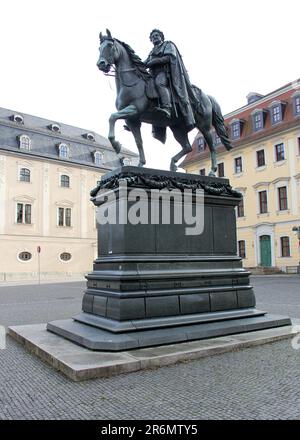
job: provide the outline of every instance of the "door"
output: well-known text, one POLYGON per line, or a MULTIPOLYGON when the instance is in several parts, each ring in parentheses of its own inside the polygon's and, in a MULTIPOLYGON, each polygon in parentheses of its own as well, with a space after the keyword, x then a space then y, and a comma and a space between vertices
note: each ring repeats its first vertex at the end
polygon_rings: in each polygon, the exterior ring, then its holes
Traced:
POLYGON ((264 235, 260 237, 260 244, 261 266, 263 266, 267 267, 272 265, 271 248, 271 237, 268 235, 264 235))

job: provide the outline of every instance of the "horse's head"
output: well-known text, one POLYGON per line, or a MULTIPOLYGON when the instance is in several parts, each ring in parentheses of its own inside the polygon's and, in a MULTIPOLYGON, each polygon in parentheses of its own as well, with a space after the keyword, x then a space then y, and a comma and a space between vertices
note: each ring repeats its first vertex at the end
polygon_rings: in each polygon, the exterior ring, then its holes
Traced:
POLYGON ((99 58, 97 63, 97 67, 102 71, 106 73, 110 71, 111 66, 115 63, 116 49, 115 45, 115 41, 112 37, 110 32, 107 28, 107 35, 102 35, 101 31, 99 36, 100 40, 100 44, 99 51, 100 53, 99 58))

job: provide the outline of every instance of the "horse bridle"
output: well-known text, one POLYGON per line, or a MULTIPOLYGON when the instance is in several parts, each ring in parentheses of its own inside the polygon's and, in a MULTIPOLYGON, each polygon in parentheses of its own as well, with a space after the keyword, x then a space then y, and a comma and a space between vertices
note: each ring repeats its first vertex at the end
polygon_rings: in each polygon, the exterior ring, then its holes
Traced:
MULTIPOLYGON (((119 72, 117 72, 115 66, 113 72, 115 73, 113 74, 108 73, 110 72, 105 73, 104 71, 105 76, 117 77, 121 84, 126 87, 131 87, 135 86, 138 82, 140 80, 136 79, 138 80, 134 83, 130 85, 124 83, 119 74, 119 73, 123 72, 132 71, 137 71, 137 69, 135 67, 126 69, 119 70, 119 72)), ((114 52, 116 52, 115 40, 113 39, 108 38, 106 39, 113 42, 113 43, 111 52, 109 57, 107 57, 106 61, 107 63, 110 67, 110 69, 114 66, 115 62, 114 64, 113 56, 114 52)))

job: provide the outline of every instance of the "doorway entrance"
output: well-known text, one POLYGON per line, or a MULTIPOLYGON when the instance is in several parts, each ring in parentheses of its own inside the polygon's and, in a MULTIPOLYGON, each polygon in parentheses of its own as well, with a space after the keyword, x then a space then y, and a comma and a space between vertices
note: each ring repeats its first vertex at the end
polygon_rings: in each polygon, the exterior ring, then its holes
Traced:
POLYGON ((268 235, 262 235, 264 236, 260 236, 260 254, 261 260, 260 262, 261 266, 268 267, 272 266, 271 246, 271 237, 268 235))

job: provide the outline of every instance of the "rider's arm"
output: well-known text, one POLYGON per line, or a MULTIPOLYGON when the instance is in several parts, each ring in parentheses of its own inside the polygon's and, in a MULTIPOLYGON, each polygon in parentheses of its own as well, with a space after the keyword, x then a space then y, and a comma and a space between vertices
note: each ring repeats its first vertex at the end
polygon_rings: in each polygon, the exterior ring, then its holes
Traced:
POLYGON ((168 64, 170 61, 170 57, 168 56, 164 56, 162 57, 152 58, 149 62, 147 58, 146 62, 147 60, 146 65, 147 67, 151 67, 155 65, 168 64))

